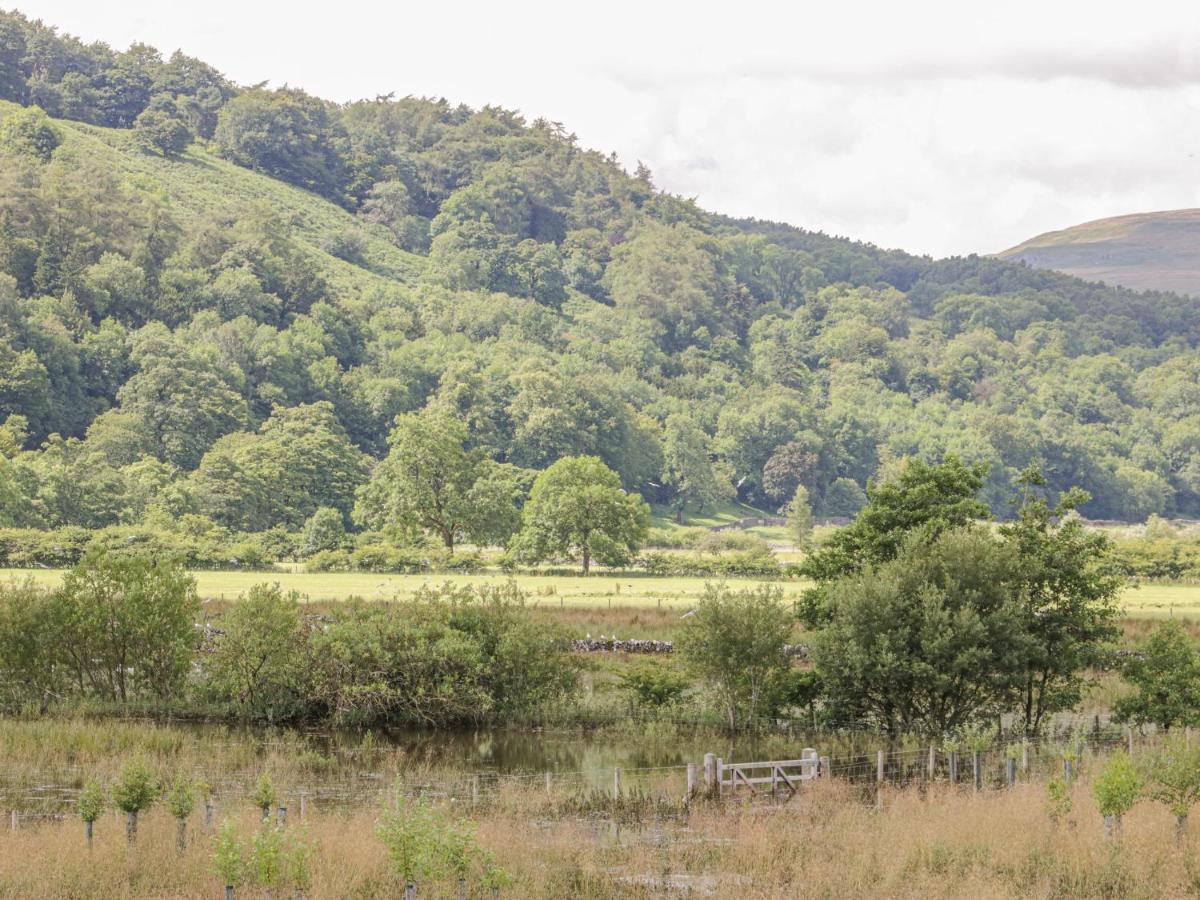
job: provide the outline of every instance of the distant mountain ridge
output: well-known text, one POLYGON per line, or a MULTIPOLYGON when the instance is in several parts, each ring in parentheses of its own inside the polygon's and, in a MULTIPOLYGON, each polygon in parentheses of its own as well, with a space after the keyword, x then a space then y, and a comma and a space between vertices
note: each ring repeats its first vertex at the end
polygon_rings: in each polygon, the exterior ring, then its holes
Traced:
POLYGON ((998 254, 1003 259, 1023 261, 1036 268, 1056 270, 1091 281, 1101 281, 1138 290, 1158 290, 1200 296, 1200 209, 1174 210, 1133 214, 1095 220, 1061 230, 1044 233, 998 254))

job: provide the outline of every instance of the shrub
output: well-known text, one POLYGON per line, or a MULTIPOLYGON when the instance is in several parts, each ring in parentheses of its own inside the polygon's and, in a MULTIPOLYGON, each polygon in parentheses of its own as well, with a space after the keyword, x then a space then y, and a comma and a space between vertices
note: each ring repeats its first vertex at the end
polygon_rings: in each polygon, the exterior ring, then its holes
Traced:
POLYGON ((357 571, 385 573, 413 573, 428 569, 429 553, 423 549, 407 547, 396 547, 384 544, 370 544, 358 548, 350 554, 349 561, 351 568, 357 571))
POLYGON ((127 838, 131 843, 136 837, 138 814, 149 807, 158 799, 159 785, 148 765, 142 759, 134 759, 123 768, 112 792, 114 805, 127 814, 127 838))
POLYGON ((685 664, 708 684, 722 707, 731 730, 743 723, 754 723, 763 710, 770 684, 789 668, 790 662, 783 651, 791 632, 792 618, 780 601, 778 588, 764 587, 734 592, 723 586, 706 585, 705 592, 693 615, 686 620, 677 647, 685 664))
POLYGON ((94 779, 89 779, 81 791, 76 803, 76 809, 81 819, 86 823, 93 823, 103 814, 106 804, 105 792, 99 783, 94 779))
POLYGON ((347 542, 347 537, 342 513, 331 507, 324 506, 317 509, 305 524, 302 535, 300 553, 306 557, 322 552, 344 549, 347 542))
POLYGON ((350 554, 343 550, 332 550, 319 553, 308 559, 305 563, 305 569, 309 572, 348 572, 353 569, 350 554))
POLYGON ((41 108, 34 106, 12 112, 0 122, 0 149, 11 153, 29 156, 42 161, 48 161, 60 142, 60 136, 58 131, 41 108))
POLYGON ((651 528, 648 533, 645 546, 658 549, 693 549, 699 540, 709 533, 708 529, 700 528, 651 528))
POLYGON ((268 819, 271 809, 278 803, 279 795, 269 774, 264 772, 257 780, 251 797, 254 806, 262 811, 264 820, 268 819))
POLYGON ((1123 676, 1135 689, 1134 694, 1118 699, 1114 706, 1114 717, 1119 721, 1141 724, 1152 723, 1165 731, 1176 725, 1191 725, 1200 721, 1200 658, 1195 645, 1177 621, 1171 620, 1160 624, 1147 641, 1143 657, 1131 657, 1123 667, 1123 676))
POLYGON ((282 721, 301 717, 308 710, 312 684, 308 631, 301 620, 299 596, 296 592, 283 593, 278 585, 255 585, 228 610, 221 622, 222 631, 214 648, 202 661, 205 692, 240 717, 253 720, 282 721))
POLYGON ((197 640, 194 624, 200 608, 193 580, 175 561, 116 555, 94 551, 66 575, 57 596, 62 627, 62 652, 81 684, 86 683, 98 695, 121 703, 142 690, 163 699, 178 690, 191 663, 197 640))
POLYGON ((327 237, 322 241, 322 249, 331 255, 344 261, 360 266, 365 261, 366 241, 357 229, 346 229, 342 231, 327 237))
POLYGON ((377 827, 376 831, 396 872, 407 885, 413 885, 422 877, 435 874, 437 870, 437 833, 432 810, 424 800, 410 801, 404 796, 402 785, 396 785, 396 807, 386 812, 377 827))
POLYGON ((327 628, 313 633, 313 658, 318 669, 315 701, 328 710, 336 723, 364 726, 415 725, 442 726, 470 723, 526 711, 569 694, 576 686, 576 661, 569 655, 567 639, 556 629, 531 618, 523 608, 523 597, 514 586, 473 588, 447 585, 436 589, 424 588, 410 601, 402 603, 347 603, 339 607, 327 628))
POLYGON ((1130 810, 1139 798, 1142 788, 1142 780, 1140 774, 1130 757, 1125 752, 1118 752, 1111 755, 1093 784, 1093 790, 1100 812, 1105 819, 1106 833, 1110 834, 1114 821, 1119 832, 1122 816, 1130 810))
POLYGON ((647 553, 642 560, 642 565, 649 574, 661 576, 686 577, 747 577, 770 578, 780 577, 783 572, 768 547, 766 554, 754 551, 744 551, 724 553, 711 557, 702 557, 672 553, 647 553))
POLYGON ((1142 770, 1148 796, 1165 805, 1176 818, 1176 840, 1181 843, 1186 834, 1188 817, 1191 809, 1200 801, 1200 747, 1192 747, 1188 741, 1172 738, 1144 759, 1142 770))
POLYGON ((642 663, 623 672, 619 675, 621 687, 638 706, 658 708, 677 702, 689 685, 689 679, 673 667, 654 663, 642 663))
POLYGON ((224 885, 231 888, 237 886, 243 880, 245 868, 244 853, 244 845, 233 823, 227 822, 222 825, 215 839, 212 859, 215 868, 224 885))
POLYGON ((744 531, 732 530, 718 532, 710 530, 696 541, 695 548, 698 553, 705 554, 720 554, 730 552, 740 552, 759 555, 770 554, 770 548, 766 541, 757 535, 744 531))

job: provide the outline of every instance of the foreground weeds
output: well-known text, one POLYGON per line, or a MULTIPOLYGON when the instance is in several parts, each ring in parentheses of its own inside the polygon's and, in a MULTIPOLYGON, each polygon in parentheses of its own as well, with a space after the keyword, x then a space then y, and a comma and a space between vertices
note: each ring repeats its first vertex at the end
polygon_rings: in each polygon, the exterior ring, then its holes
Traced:
MULTIPOLYGON (((1019 785, 1015 790, 974 793, 945 786, 888 791, 882 812, 860 803, 858 790, 835 781, 811 785, 790 802, 704 801, 689 805, 636 792, 614 804, 601 793, 564 785, 548 791, 541 785, 508 788, 475 809, 457 799, 441 800, 443 812, 471 819, 479 843, 511 877, 502 897, 654 897, 677 895, 752 898, 797 897, 1150 897, 1191 895, 1200 883, 1200 868, 1193 861, 1196 845, 1174 847, 1172 818, 1160 807, 1144 802, 1126 817, 1121 840, 1107 841, 1087 783, 1074 786, 1072 816, 1056 825, 1047 817, 1044 784, 1019 785)), ((0 832, 0 897, 76 898, 91 897, 215 897, 222 887, 211 863, 213 835, 195 815, 184 852, 176 851, 174 821, 158 807, 146 815, 135 846, 126 845, 120 821, 110 813, 97 824, 94 847, 87 851, 81 822, 71 819, 0 832)), ((312 847, 310 898, 397 897, 400 888, 375 831, 380 809, 339 810, 312 806, 302 826, 293 810, 288 829, 303 828, 312 847)), ((260 830, 259 815, 245 805, 221 809, 217 821, 231 820, 246 837, 260 830)), ((419 886, 419 896, 455 896, 455 878, 435 873, 419 886)), ((470 896, 490 896, 481 886, 472 884, 470 896)), ((265 896, 246 886, 238 896, 265 896)))

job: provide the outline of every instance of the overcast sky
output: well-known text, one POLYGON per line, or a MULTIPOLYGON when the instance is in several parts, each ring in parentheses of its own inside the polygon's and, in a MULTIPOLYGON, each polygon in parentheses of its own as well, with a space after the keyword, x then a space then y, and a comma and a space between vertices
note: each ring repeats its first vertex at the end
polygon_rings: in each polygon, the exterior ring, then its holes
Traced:
POLYGON ((588 147, 617 152, 628 167, 646 161, 659 187, 693 197, 710 210, 772 219, 932 255, 997 251, 1043 231, 1122 213, 1200 206, 1200 2, 991 2, 926 2, 656 3, 651 0, 578 3, 532 0, 399 3, 124 0, 25 0, 20 10, 78 36, 124 48, 134 39, 203 58, 240 83, 287 83, 336 101, 388 93, 442 96, 476 106, 491 102, 562 122, 588 147))

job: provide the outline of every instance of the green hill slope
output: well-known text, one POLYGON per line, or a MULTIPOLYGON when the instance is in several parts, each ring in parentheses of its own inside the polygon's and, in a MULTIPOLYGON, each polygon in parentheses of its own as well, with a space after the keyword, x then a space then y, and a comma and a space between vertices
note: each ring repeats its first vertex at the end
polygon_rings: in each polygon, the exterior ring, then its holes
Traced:
POLYGON ((1101 281, 1140 290, 1170 291, 1200 296, 1200 209, 1178 210, 1127 215, 1093 221, 1069 228, 1040 235, 999 254, 1000 258, 1023 261, 1037 268, 1052 269, 1091 281, 1101 281))
MULTIPOLYGON (((288 236, 305 249, 335 292, 357 294, 396 282, 412 283, 424 268, 425 258, 396 248, 383 227, 370 225, 324 198, 219 158, 196 143, 174 159, 146 151, 128 130, 102 127, 58 119, 55 124, 62 136, 62 152, 91 160, 138 190, 165 198, 171 215, 187 232, 214 218, 241 215, 252 209, 263 210, 288 225, 288 236), (362 237, 364 247, 362 264, 352 264, 329 254, 323 247, 325 241, 348 230, 362 237)), ((0 118, 20 107, 0 101, 0 118)))
MULTIPOLYGON (((524 482, 565 456, 596 456, 657 507, 712 508, 716 499, 777 510, 803 487, 816 516, 840 516, 861 506, 865 484, 913 456, 987 463, 986 499, 1002 513, 1027 466, 1041 466, 1051 493, 1077 485, 1091 492, 1088 516, 1139 521, 1151 514, 1200 515, 1200 317, 1195 299, 1171 293, 1133 291, 989 256, 934 260, 770 221, 726 217, 656 188, 649 170, 626 171, 614 156, 585 148, 565 127, 491 105, 477 110, 438 99, 387 96, 336 105, 291 88, 238 87, 198 59, 86 44, 11 12, 0 15, 0 160, 0 526, 105 528, 154 522, 245 532, 300 528, 321 506, 339 510, 346 526, 400 415, 433 414, 463 422, 470 450, 525 471, 524 482)), ((1143 254, 1191 242, 1185 215, 1092 228, 1085 238, 1036 240, 1016 254, 1108 252, 1121 241, 1143 254)))

